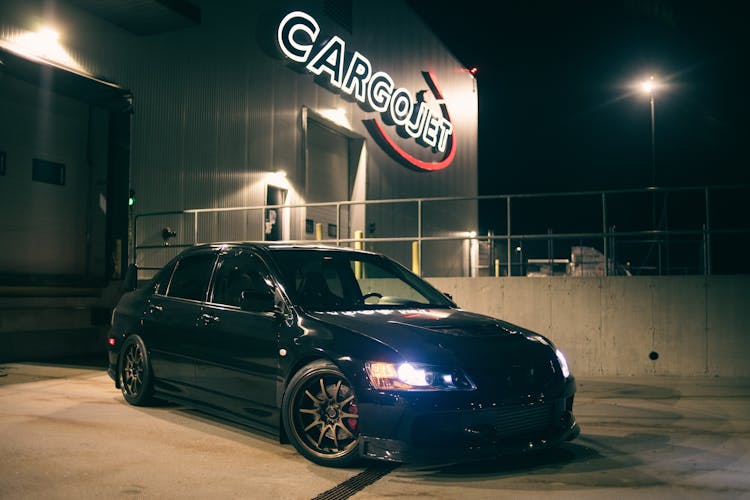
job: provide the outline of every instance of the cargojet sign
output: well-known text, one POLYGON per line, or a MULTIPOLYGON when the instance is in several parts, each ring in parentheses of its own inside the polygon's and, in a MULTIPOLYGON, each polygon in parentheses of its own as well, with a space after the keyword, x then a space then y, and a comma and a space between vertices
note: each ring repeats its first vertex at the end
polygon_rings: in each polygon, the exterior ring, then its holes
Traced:
POLYGON ((420 171, 432 171, 445 169, 455 158, 455 143, 454 130, 446 105, 435 78, 431 73, 422 71, 430 91, 420 91, 415 97, 406 89, 395 85, 393 78, 386 72, 373 70, 370 61, 359 52, 346 52, 346 41, 335 35, 319 43, 320 28, 315 19, 306 13, 295 11, 286 15, 280 23, 277 32, 277 41, 280 49, 287 58, 298 64, 336 90, 356 100, 363 109, 380 113, 383 121, 388 125, 394 126, 401 137, 414 139, 421 147, 430 148, 434 154, 441 156, 439 161, 425 161, 412 156, 387 134, 385 127, 376 119, 364 120, 365 125, 375 140, 392 156, 404 164, 420 171), (430 100, 430 92, 441 110, 439 115, 428 104, 430 100))

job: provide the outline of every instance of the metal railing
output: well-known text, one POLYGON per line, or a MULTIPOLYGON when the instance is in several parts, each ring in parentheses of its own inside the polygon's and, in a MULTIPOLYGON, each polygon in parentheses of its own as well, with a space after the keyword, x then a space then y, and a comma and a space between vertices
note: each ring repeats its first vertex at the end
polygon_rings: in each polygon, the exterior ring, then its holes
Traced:
MULTIPOLYGON (((714 274, 713 248, 720 243, 722 263, 720 273, 749 272, 745 263, 734 271, 726 266, 727 247, 735 246, 737 262, 744 262, 741 247, 750 235, 750 225, 738 207, 747 205, 750 186, 713 186, 709 187, 656 188, 577 192, 393 199, 195 209, 145 213, 134 216, 131 254, 144 270, 161 267, 168 254, 196 244, 220 241, 263 241, 263 217, 267 210, 284 211, 290 219, 291 213, 317 207, 335 209, 335 234, 329 237, 285 239, 277 243, 312 243, 364 247, 388 254, 387 244, 401 244, 393 257, 423 275, 424 247, 435 242, 450 242, 463 250, 447 252, 452 255, 468 254, 469 266, 463 266, 464 275, 476 276, 480 274, 510 276, 527 275, 529 261, 557 263, 567 255, 571 264, 585 269, 585 261, 576 260, 570 248, 595 249, 597 267, 592 274, 714 274), (352 227, 352 209, 358 206, 368 208, 394 206, 409 221, 407 235, 392 231, 384 236, 367 236, 366 227, 352 227), (466 214, 447 221, 445 227, 424 221, 431 209, 447 215, 451 204, 462 206, 466 214), (241 222, 221 224, 216 223, 220 216, 241 216, 241 222), (162 257, 156 261, 145 256, 150 252, 162 253, 162 257), (486 234, 477 234, 480 222, 486 229, 486 234), (154 237, 162 225, 162 241, 154 237), (175 238, 171 227, 180 227, 175 238), (403 244, 413 248, 413 252, 404 250, 403 244), (208 216, 210 220, 202 223, 200 218, 208 216), (202 233, 209 233, 212 237, 202 238, 202 233)), ((297 212, 297 219, 304 219, 304 212, 297 212)), ((297 227, 296 234, 308 234, 297 227)), ((457 275, 454 268, 448 275, 457 275)))

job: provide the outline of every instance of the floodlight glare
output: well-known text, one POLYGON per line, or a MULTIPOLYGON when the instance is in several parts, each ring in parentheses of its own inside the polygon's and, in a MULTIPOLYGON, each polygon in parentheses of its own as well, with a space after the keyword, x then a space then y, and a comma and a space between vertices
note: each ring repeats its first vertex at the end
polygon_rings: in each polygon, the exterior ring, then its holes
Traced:
POLYGON ((657 87, 657 83, 652 75, 648 79, 641 82, 641 88, 643 92, 648 94, 652 94, 653 92, 657 87))
POLYGON ((59 33, 54 29, 50 27, 43 27, 38 30, 38 36, 40 40, 50 43, 57 43, 59 39, 59 33))

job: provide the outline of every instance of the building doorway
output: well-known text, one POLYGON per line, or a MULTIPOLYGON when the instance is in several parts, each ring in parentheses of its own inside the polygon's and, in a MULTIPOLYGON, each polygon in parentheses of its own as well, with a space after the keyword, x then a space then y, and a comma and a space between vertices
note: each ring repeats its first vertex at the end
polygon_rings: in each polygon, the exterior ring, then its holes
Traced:
MULTIPOLYGON (((279 241, 284 239, 285 218, 281 208, 266 208, 264 215, 264 241, 279 241)), ((284 205, 287 197, 287 189, 271 185, 267 185, 265 206, 284 205)))
POLYGON ((365 200, 366 154, 365 139, 350 130, 327 119, 303 107, 306 133, 306 174, 305 199, 306 203, 332 203, 329 205, 308 207, 305 215, 306 239, 316 239, 316 226, 322 229, 322 238, 327 240, 351 238, 354 231, 364 226, 364 205, 343 205, 339 208, 334 202, 365 200))

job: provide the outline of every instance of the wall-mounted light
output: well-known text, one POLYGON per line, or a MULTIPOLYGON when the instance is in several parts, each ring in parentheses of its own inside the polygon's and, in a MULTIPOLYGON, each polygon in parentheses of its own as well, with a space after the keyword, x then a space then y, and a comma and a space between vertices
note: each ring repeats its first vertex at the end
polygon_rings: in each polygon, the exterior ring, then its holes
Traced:
POLYGON ((166 227, 162 229, 162 237, 165 245, 169 245, 169 240, 176 237, 176 231, 169 227, 166 227))
POLYGON ((87 73, 83 67, 76 61, 73 58, 64 46, 60 43, 61 36, 59 31, 51 26, 45 25, 34 31, 27 31, 6 39, 0 40, 1 46, 21 55, 27 57, 42 59, 65 67, 78 72, 87 73))
POLYGON ((284 169, 280 169, 272 172, 268 172, 265 182, 271 185, 282 188, 287 189, 289 188, 289 182, 287 177, 287 173, 284 169))
POLYGON ((319 111, 320 115, 329 120, 335 124, 348 129, 351 129, 351 124, 347 116, 345 108, 337 108, 323 109, 319 111))
POLYGON ((60 36, 58 31, 50 27, 41 27, 31 39, 34 44, 34 48, 40 56, 47 57, 54 55, 60 46, 59 41, 60 36))

